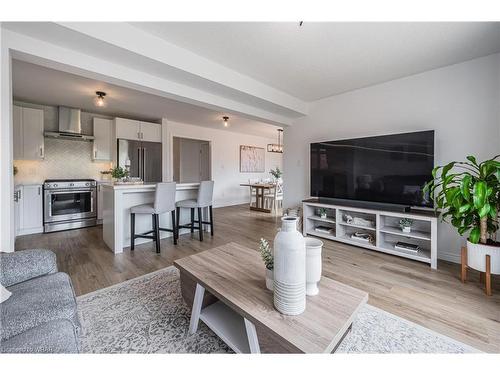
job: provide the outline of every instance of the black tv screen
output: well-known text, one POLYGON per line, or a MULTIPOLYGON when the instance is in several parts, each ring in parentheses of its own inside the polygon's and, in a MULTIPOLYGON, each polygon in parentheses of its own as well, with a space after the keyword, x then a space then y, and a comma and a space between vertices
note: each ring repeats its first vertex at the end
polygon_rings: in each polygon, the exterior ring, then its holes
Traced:
POLYGON ((433 207, 433 203, 428 196, 424 197, 423 190, 424 184, 432 179, 432 170, 434 166, 434 130, 409 133, 313 143, 310 147, 311 179, 311 196, 326 198, 331 198, 414 206, 433 207))

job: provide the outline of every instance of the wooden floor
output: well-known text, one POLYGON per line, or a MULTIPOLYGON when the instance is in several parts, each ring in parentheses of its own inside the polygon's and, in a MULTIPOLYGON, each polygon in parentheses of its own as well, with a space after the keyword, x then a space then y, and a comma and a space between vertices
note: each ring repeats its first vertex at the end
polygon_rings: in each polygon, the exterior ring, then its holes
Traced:
MULTIPOLYGON (((334 242, 324 240, 325 244, 323 255, 323 275, 369 292, 369 303, 404 318, 488 352, 500 352, 500 278, 493 280, 493 296, 486 297, 477 272, 470 272, 470 281, 464 285, 459 281, 459 265, 439 261, 437 272, 432 270, 429 266, 421 263, 334 242)), ((181 236, 178 246, 174 246, 169 238, 161 242, 161 254, 157 255, 151 243, 137 246, 134 252, 127 251, 116 256, 107 248, 102 239, 102 227, 96 227, 70 231, 19 237, 16 242, 16 249, 39 248, 49 248, 57 253, 59 269, 71 275, 77 296, 121 282, 172 265, 174 260, 233 241, 257 249, 259 239, 263 237, 272 240, 279 225, 279 219, 267 214, 249 211, 247 206, 234 206, 214 210, 215 222, 215 237, 207 235, 204 242, 200 242, 190 234, 181 236)))

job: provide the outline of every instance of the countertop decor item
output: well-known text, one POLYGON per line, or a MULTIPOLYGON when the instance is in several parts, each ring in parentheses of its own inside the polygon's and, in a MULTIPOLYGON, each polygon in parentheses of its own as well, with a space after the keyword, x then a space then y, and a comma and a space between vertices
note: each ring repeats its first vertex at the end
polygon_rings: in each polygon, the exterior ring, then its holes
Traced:
POLYGON ((435 167, 432 173, 434 179, 427 184, 424 189, 424 194, 429 193, 435 204, 435 208, 439 211, 443 221, 449 219, 460 235, 468 234, 466 251, 462 250, 462 281, 465 282, 467 266, 485 273, 486 294, 491 295, 491 274, 500 274, 500 242, 496 242, 496 233, 499 228, 500 194, 500 166, 499 155, 479 163, 474 156, 468 155, 465 161, 458 162, 452 161, 446 165, 435 167))
POLYGON ((411 231, 411 227, 413 224, 413 220, 408 218, 403 218, 399 221, 399 225, 401 229, 404 233, 410 233, 411 231))
POLYGON ((305 239, 297 230, 297 217, 282 217, 282 225, 281 229, 277 234, 274 240, 274 306, 280 313, 288 315, 298 315, 304 312, 306 307, 306 260, 305 239))
POLYGON ((266 286, 269 290, 273 291, 273 285, 274 279, 273 275, 274 259, 269 243, 266 239, 262 238, 261 237, 259 247, 260 253, 266 267, 266 286))
POLYGON ((320 218, 325 219, 327 218, 327 209, 325 208, 320 208, 319 210, 319 214, 320 218))
POLYGON ((117 166, 111 169, 111 174, 114 179, 118 181, 122 181, 129 175, 129 171, 125 168, 119 167, 121 166, 117 166))
POLYGON ((316 295, 319 293, 318 284, 321 278, 322 270, 322 260, 321 255, 322 251, 323 243, 322 241, 308 236, 305 240, 306 246, 306 294, 310 296, 316 295))

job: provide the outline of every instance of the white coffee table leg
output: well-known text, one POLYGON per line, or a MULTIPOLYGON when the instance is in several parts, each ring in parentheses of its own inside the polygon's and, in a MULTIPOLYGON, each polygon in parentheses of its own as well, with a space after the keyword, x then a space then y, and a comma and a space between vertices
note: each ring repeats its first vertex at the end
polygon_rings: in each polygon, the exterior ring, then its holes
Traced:
POLYGON ((194 298, 192 310, 190 323, 189 330, 189 334, 193 334, 197 331, 198 327, 199 320, 202 307, 205 290, 205 288, 199 284, 197 284, 194 298))
POLYGON ((260 348, 256 331, 255 326, 254 324, 245 318, 244 317, 244 321, 247 335, 250 349, 250 353, 255 354, 260 354, 260 348))

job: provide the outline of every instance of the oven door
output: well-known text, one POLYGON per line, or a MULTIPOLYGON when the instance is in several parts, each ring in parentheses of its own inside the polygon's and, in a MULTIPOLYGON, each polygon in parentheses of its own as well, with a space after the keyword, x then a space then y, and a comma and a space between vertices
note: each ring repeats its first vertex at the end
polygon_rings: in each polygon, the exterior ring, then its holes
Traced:
POLYGON ((92 218, 97 216, 96 209, 95 189, 83 189, 79 190, 46 190, 44 196, 44 222, 48 223, 86 218, 92 218))

